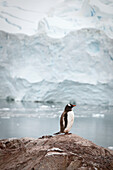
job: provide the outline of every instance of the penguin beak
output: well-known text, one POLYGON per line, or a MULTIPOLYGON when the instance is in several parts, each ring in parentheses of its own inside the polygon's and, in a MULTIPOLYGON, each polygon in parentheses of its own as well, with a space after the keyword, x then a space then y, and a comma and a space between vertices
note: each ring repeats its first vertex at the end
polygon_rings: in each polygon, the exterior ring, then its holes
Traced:
POLYGON ((73 105, 74 108, 76 105, 73 105))

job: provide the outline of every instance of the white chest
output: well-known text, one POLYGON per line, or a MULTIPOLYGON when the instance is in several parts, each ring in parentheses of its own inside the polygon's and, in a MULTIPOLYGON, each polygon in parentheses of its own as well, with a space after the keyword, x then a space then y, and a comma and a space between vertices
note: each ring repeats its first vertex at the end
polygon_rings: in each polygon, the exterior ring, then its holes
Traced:
POLYGON ((65 130, 63 131, 65 132, 69 132, 73 124, 74 120, 74 112, 73 111, 69 111, 67 114, 67 126, 65 130))

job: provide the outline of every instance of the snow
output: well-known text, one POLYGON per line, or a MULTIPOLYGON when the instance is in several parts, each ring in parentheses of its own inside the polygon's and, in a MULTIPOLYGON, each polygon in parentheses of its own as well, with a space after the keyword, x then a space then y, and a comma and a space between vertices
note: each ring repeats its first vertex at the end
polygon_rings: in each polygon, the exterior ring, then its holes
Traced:
POLYGON ((18 1, 14 0, 5 1, 1 0, 0 5, 0 73, 0 99, 7 99, 7 101, 38 101, 61 102, 76 102, 80 104, 109 105, 113 105, 113 95, 112 97, 113 89, 113 1, 91 0, 60 0, 56 1, 48 0, 47 1, 41 0, 28 0, 26 4, 23 0, 18 1))
POLYGON ((95 28, 104 32, 108 35, 108 36, 113 38, 113 29, 112 31, 113 25, 113 2, 112 4, 108 4, 106 5, 98 0, 99 1, 85 0, 79 1, 75 0, 77 1, 66 1, 62 2, 59 6, 55 7, 54 10, 51 11, 48 16, 44 17, 44 19, 40 21, 39 24, 39 30, 40 28, 40 23, 41 21, 41 29, 43 24, 44 29, 48 36, 58 38, 63 37, 69 33, 70 31, 83 29, 84 28, 95 28))
POLYGON ((47 150, 50 151, 55 151, 62 152, 64 151, 59 148, 54 147, 47 150))
POLYGON ((46 32, 48 36, 60 38, 66 35, 71 31, 80 29, 85 28, 96 28, 105 32, 108 36, 113 37, 113 4, 112 0, 110 1, 94 0, 96 1, 90 0, 59 0, 55 1, 51 0, 31 0, 27 0, 27 2, 23 2, 23 0, 15 1, 17 0, 9 0, 7 1, 1 0, 0 5, 0 24, 1 22, 0 30, 13 33, 22 33, 30 35, 37 33, 42 30, 46 32))
POLYGON ((27 0, 27 2, 23 2, 23 0, 15 1, 17 0, 5 0, 7 1, 1 0, 0 5, 0 23, 2 22, 0 29, 7 32, 16 33, 24 33, 30 35, 31 35, 37 32, 38 23, 41 19, 45 17, 46 13, 54 6, 58 4, 62 1, 61 0, 57 0, 57 2, 52 0, 46 0, 48 1, 42 0, 27 0))
POLYGON ((59 152, 61 153, 57 152, 49 152, 44 156, 50 156, 55 155, 59 155, 64 156, 62 155, 67 155, 67 153, 63 153, 59 152))

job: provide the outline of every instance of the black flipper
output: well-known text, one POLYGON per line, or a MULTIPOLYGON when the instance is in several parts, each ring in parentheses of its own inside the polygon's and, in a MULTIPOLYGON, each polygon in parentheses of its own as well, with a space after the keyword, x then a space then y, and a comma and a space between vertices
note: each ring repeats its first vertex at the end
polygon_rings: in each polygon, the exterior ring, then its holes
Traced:
POLYGON ((64 116, 65 126, 66 129, 68 122, 68 116, 67 111, 64 116))

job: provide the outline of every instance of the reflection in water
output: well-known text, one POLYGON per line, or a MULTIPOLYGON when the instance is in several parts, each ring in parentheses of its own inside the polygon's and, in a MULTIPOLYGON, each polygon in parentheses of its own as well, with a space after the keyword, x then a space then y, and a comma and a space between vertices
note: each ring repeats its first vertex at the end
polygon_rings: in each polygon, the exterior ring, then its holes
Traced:
MULTIPOLYGON (((52 103, 32 103, 28 102, 22 103, 19 102, 15 103, 16 102, 9 103, 5 101, 0 101, 0 137, 1 139, 6 138, 10 138, 14 137, 18 138, 25 137, 30 137, 37 138, 43 135, 49 135, 59 131, 59 124, 60 116, 63 111, 64 107, 67 104, 59 103, 54 104, 52 103)), ((79 106, 79 105, 72 110, 75 112, 75 121, 71 130, 71 132, 90 140, 99 145, 106 147, 113 146, 113 107, 97 106, 87 106, 89 105, 79 106)))

